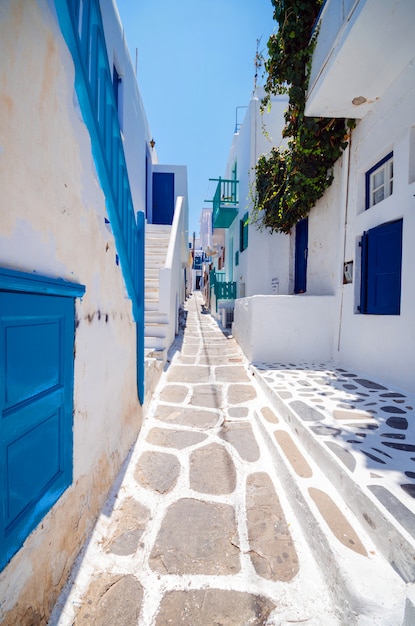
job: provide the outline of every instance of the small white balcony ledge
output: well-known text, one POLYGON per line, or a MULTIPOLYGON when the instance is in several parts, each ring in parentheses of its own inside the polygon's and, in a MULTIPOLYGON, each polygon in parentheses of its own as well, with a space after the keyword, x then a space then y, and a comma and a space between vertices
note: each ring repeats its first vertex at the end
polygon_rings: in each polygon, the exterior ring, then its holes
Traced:
POLYGON ((326 0, 318 22, 318 38, 313 56, 305 112, 308 117, 328 117, 361 118, 369 111, 374 102, 380 99, 387 89, 415 56, 414 34, 415 30, 415 0, 326 0))

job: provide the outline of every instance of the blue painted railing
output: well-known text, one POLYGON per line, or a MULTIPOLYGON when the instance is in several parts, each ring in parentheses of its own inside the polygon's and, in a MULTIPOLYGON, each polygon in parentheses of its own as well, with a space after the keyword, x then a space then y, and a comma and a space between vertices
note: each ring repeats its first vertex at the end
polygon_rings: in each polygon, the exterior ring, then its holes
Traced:
POLYGON ((137 383, 140 402, 144 401, 144 215, 138 211, 136 220, 123 148, 113 87, 111 71, 109 67, 99 0, 54 0, 62 32, 73 58, 75 66, 75 85, 83 116, 91 137, 93 154, 102 187, 106 197, 108 213, 127 290, 133 306, 133 313, 137 329, 137 383))

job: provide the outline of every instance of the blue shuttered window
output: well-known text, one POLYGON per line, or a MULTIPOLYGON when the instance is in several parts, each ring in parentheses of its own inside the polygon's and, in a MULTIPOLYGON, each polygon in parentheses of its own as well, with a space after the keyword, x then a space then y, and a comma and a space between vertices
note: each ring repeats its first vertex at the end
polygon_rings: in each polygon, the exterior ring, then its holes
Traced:
POLYGON ((73 441, 72 437, 75 297, 84 293, 83 286, 24 274, 7 270, 0 270, 0 571, 21 546, 29 534, 72 482, 73 441))
POLYGON ((380 225, 364 233, 361 244, 362 248, 361 297, 360 312, 368 314, 389 315, 400 315, 401 287, 402 245, 402 233, 403 219, 380 225))

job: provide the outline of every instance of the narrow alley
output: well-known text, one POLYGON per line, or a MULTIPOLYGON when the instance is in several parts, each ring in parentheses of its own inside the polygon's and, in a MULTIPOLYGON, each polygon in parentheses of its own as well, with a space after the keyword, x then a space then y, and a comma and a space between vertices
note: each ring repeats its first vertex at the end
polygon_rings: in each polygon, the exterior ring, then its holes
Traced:
POLYGON ((272 625, 304 624, 318 626, 361 624, 403 625, 404 613, 410 617, 412 604, 405 609, 406 585, 384 558, 306 451, 268 401, 233 338, 224 334, 210 314, 202 312, 202 296, 198 291, 186 302, 184 332, 178 335, 171 354, 171 362, 162 377, 135 446, 103 510, 93 534, 77 560, 70 579, 53 611, 49 626, 90 625, 156 626, 182 624, 190 626, 265 624, 272 625), (276 440, 288 461, 284 469, 276 453, 276 440), (266 427, 275 435, 273 444, 267 443, 266 427))

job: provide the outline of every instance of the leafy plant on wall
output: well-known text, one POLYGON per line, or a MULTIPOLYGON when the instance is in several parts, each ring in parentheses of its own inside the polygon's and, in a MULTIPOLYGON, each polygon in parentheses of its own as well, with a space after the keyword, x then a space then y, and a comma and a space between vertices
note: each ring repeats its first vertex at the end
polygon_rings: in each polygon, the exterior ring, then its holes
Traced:
POLYGON ((266 95, 262 103, 263 110, 269 105, 271 94, 288 93, 289 105, 285 115, 284 137, 288 139, 288 148, 273 148, 270 154, 259 157, 255 170, 254 208, 250 220, 272 231, 289 233, 294 225, 307 215, 333 181, 332 169, 334 164, 347 146, 350 129, 354 127, 354 120, 318 118, 305 117, 304 113, 309 70, 316 37, 312 32, 323 0, 271 0, 274 8, 274 18, 278 23, 278 30, 268 41, 268 58, 265 64, 267 75, 265 86, 266 95))

